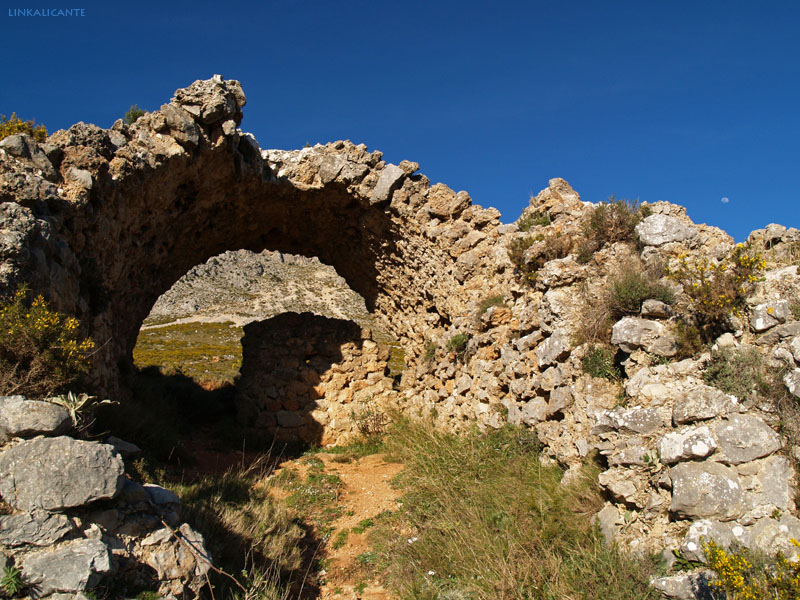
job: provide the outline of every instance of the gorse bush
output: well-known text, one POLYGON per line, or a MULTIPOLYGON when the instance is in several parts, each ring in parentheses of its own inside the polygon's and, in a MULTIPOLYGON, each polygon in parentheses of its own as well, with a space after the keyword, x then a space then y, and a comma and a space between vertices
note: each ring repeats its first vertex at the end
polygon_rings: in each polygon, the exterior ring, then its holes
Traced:
POLYGON ((745 297, 751 292, 760 272, 766 264, 761 255, 752 251, 742 244, 737 244, 729 257, 722 261, 715 262, 705 257, 691 257, 681 254, 675 264, 666 268, 666 276, 682 286, 701 333, 706 341, 710 341, 728 328, 728 321, 731 314, 740 316, 746 306, 745 297))
POLYGON ((52 311, 41 295, 28 302, 28 289, 22 286, 10 300, 0 305, 0 395, 20 394, 35 398, 47 397, 66 390, 80 380, 90 369, 91 356, 95 346, 93 340, 80 336, 78 320, 52 311))
POLYGON ((34 120, 23 121, 17 117, 16 113, 13 113, 9 119, 4 115, 0 115, 0 139, 16 134, 26 134, 32 136, 36 142, 44 142, 48 134, 44 125, 36 125, 34 120))
MULTIPOLYGON (((781 600, 800 600, 800 562, 791 562, 780 553, 773 559, 766 559, 762 557, 755 557, 746 551, 734 551, 728 552, 716 545, 712 540, 703 545, 709 568, 717 575, 717 579, 711 583, 712 587, 725 592, 727 600, 760 600, 764 599, 781 600)), ((791 544, 800 547, 800 543, 793 539, 791 544)))

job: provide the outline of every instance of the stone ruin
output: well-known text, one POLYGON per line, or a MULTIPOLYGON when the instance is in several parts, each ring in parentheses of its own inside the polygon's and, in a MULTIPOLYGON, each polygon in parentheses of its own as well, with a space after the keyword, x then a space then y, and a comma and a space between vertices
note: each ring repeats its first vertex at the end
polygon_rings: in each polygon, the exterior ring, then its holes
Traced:
MULTIPOLYGON (((800 538, 793 459, 800 453, 780 431, 775 408, 753 399, 730 396, 703 381, 709 353, 676 362, 675 313, 651 298, 638 314, 615 323, 611 338, 625 371, 624 404, 617 384, 585 374, 581 363, 590 347, 579 335, 612 274, 632 259, 646 265, 675 262, 682 254, 718 260, 732 252, 733 240, 720 229, 693 223, 680 206, 658 201, 636 229, 638 246, 616 242, 598 249, 588 261, 579 261, 574 247, 553 256, 555 244, 583 236, 581 226, 592 209, 564 180, 554 178, 525 211, 548 218, 529 233, 499 222, 499 211, 473 205, 468 195, 428 181, 415 163, 387 164, 380 153, 343 141, 294 151, 262 150, 253 136, 239 130, 245 98, 239 83, 216 76, 177 91, 171 102, 127 125, 120 120, 109 130, 81 123, 52 135, 42 145, 21 134, 0 141, 0 292, 10 292, 23 281, 79 320, 102 348, 93 373, 95 391, 125 400, 119 376, 128 370, 139 327, 157 298, 191 267, 228 249, 270 250, 316 257, 336 270, 362 296, 373 315, 403 346, 406 365, 398 382, 386 376, 385 351, 362 330, 305 316, 286 316, 248 329, 238 403, 241 419, 272 435, 338 442, 354 431, 351 415, 364 406, 431 418, 441 428, 457 431, 470 427, 495 428, 510 422, 534 429, 544 446, 543 459, 558 463, 571 479, 590 455, 598 452, 605 467, 599 479, 608 501, 596 518, 605 535, 635 552, 679 549, 684 557, 703 560, 700 538, 794 555, 791 538, 800 538), (536 278, 523 282, 508 254, 515 240, 537 233, 524 258, 537 264, 536 278), (288 325, 298 334, 278 344, 288 325), (461 335, 466 347, 456 350, 449 342, 461 335), (487 297, 502 299, 485 310, 487 297)), ((784 370, 787 392, 800 398, 800 322, 789 308, 800 299, 797 261, 773 262, 717 347, 753 348, 771 368, 784 370)), ((113 557, 118 529, 100 518, 88 517, 61 542, 97 547, 97 575, 107 568, 98 541, 113 557)), ((751 241, 772 253, 800 246, 799 231, 773 225, 751 234, 751 241)), ((652 583, 668 597, 695 598, 705 576, 692 574, 659 579, 652 583)), ((6 477, 27 478, 13 457, 31 444, 54 444, 45 438, 20 442, 8 431, 9 444, 0 457, 6 477)), ((2 519, 35 520, 31 508, 2 494, 14 511, 2 519)), ((114 483, 102 502, 126 502, 114 483)), ((42 517, 62 524, 58 506, 42 517)), ((95 580, 89 576, 69 589, 87 589, 95 580)), ((59 544, 41 555, 59 556, 59 544)))
POLYGON ((242 366, 237 384, 236 410, 239 421, 253 435, 281 441, 301 441, 316 446, 346 443, 359 437, 358 419, 366 419, 374 406, 388 407, 396 404, 397 393, 393 388, 394 381, 389 374, 390 349, 388 344, 376 342, 370 330, 361 327, 351 321, 327 318, 309 313, 285 313, 270 319, 245 325, 242 366))

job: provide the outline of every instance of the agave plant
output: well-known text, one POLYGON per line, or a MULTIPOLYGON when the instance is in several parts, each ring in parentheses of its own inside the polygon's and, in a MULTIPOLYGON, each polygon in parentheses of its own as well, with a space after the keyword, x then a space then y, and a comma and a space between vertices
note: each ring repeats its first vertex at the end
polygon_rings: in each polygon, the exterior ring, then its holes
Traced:
POLYGON ((93 411, 97 406, 105 404, 116 404, 116 402, 106 399, 98 401, 97 396, 93 396, 85 393, 76 394, 70 391, 65 395, 61 395, 50 398, 49 401, 65 408, 69 413, 73 423, 74 428, 79 431, 85 431, 92 423, 91 415, 93 411))

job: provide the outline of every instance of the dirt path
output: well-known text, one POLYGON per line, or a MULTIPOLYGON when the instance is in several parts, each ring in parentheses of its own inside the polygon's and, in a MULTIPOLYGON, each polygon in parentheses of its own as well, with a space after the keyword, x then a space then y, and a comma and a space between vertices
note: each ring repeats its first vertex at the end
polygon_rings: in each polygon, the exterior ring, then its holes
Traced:
MULTIPOLYGON (((365 579, 364 570, 358 563, 358 557, 370 550, 368 543, 369 525, 365 526, 366 522, 383 512, 397 510, 399 493, 390 486, 390 481, 402 468, 401 464, 385 462, 383 454, 372 455, 342 463, 342 455, 321 453, 313 455, 322 461, 326 473, 338 475, 344 485, 338 502, 342 515, 332 522, 333 532, 327 545, 326 556, 328 564, 318 598, 322 600, 392 600, 392 596, 376 582, 365 579), (344 539, 343 531, 348 532, 344 539)), ((305 470, 302 459, 281 464, 281 469, 291 468, 301 473, 305 470)))

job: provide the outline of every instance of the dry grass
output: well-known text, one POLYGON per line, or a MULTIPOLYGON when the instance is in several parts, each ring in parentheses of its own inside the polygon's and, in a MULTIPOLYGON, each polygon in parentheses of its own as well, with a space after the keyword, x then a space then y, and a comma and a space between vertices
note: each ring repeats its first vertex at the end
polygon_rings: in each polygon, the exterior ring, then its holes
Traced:
POLYGON ((650 566, 607 547, 588 517, 603 504, 592 473, 575 485, 561 486, 561 470, 540 463, 536 437, 531 431, 509 428, 486 434, 475 432, 461 437, 436 432, 428 425, 399 422, 386 439, 386 449, 406 466, 397 481, 404 493, 401 512, 382 516, 371 534, 376 552, 374 568, 403 599, 473 598, 477 600, 595 598, 614 600, 657 597, 647 584, 650 566))

